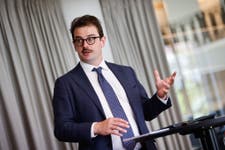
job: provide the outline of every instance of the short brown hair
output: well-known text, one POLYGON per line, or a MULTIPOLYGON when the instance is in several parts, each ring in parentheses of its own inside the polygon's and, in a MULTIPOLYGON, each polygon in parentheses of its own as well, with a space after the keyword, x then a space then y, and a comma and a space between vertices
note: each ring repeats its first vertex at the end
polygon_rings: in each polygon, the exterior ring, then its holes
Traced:
POLYGON ((102 27, 100 22, 99 19, 94 16, 88 15, 83 15, 85 16, 78 17, 76 18, 72 21, 70 31, 72 36, 73 42, 74 40, 74 30, 77 28, 86 26, 90 25, 94 25, 97 29, 100 37, 103 37, 104 35, 102 27))

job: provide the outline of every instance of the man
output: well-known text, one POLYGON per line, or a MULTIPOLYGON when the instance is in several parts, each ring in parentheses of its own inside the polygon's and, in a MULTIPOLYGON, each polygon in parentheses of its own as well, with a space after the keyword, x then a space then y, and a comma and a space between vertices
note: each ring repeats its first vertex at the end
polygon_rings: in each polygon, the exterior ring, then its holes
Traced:
POLYGON ((104 47, 106 40, 99 20, 93 16, 86 15, 74 19, 71 25, 71 32, 75 49, 78 54, 80 61, 75 68, 56 80, 54 92, 53 102, 55 130, 54 131, 55 135, 60 141, 71 142, 79 142, 79 150, 107 150, 140 149, 155 150, 156 148, 153 141, 149 141, 141 143, 127 143, 123 142, 123 138, 144 134, 149 132, 145 123, 145 120, 152 120, 163 111, 171 106, 171 102, 167 95, 170 88, 174 81, 175 73, 164 80, 161 80, 157 71, 154 72, 156 82, 157 92, 150 99, 147 95, 143 87, 139 82, 132 68, 107 62, 103 59, 102 52, 102 48, 104 47), (104 92, 107 88, 108 92, 104 92), (112 105, 113 102, 117 103, 112 105))

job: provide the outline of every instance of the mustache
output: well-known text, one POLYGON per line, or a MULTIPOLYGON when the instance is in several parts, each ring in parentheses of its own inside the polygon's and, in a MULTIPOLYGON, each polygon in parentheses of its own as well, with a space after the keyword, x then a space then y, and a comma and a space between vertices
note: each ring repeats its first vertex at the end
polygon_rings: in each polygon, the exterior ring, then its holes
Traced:
POLYGON ((84 53, 85 52, 92 52, 94 50, 85 48, 81 51, 84 53))

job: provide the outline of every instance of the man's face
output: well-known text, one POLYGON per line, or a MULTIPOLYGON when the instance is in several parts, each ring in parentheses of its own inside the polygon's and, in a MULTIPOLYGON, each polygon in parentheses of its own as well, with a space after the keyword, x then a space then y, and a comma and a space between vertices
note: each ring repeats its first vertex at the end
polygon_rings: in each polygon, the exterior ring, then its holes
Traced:
POLYGON ((74 42, 74 46, 77 52, 80 59, 81 60, 86 63, 97 66, 101 62, 103 58, 102 55, 102 49, 105 44, 105 37, 100 38, 97 29, 94 25, 90 25, 88 26, 80 27, 75 29, 74 32, 74 38, 75 38, 74 42), (87 40, 84 40, 85 39, 87 40))

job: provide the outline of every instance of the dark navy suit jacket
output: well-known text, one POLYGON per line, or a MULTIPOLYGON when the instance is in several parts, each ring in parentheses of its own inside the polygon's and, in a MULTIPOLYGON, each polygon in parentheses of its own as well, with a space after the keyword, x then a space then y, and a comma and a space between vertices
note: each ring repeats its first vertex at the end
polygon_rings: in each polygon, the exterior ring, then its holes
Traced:
MULTIPOLYGON (((92 123, 95 122, 102 121, 106 119, 104 112, 97 95, 87 77, 80 64, 78 64, 75 68, 66 74, 56 80, 55 84, 53 101, 54 117, 54 121, 55 127, 54 132, 57 139, 61 141, 68 142, 79 142, 79 150, 112 150, 111 136, 102 136, 98 135, 97 137, 93 138, 90 137, 90 131, 92 123)), ((149 132, 145 123, 145 120, 151 120, 158 116, 160 113, 171 106, 170 99, 166 105, 160 101, 155 94, 150 99, 147 95, 143 87, 139 82, 132 68, 130 67, 123 66, 110 63, 107 63, 108 66, 115 75, 120 82, 124 89, 128 97, 130 105, 133 110, 140 134, 148 133, 149 132)), ((150 150, 154 150, 156 149, 153 141, 147 141, 146 143, 141 143, 144 149, 150 150)))

